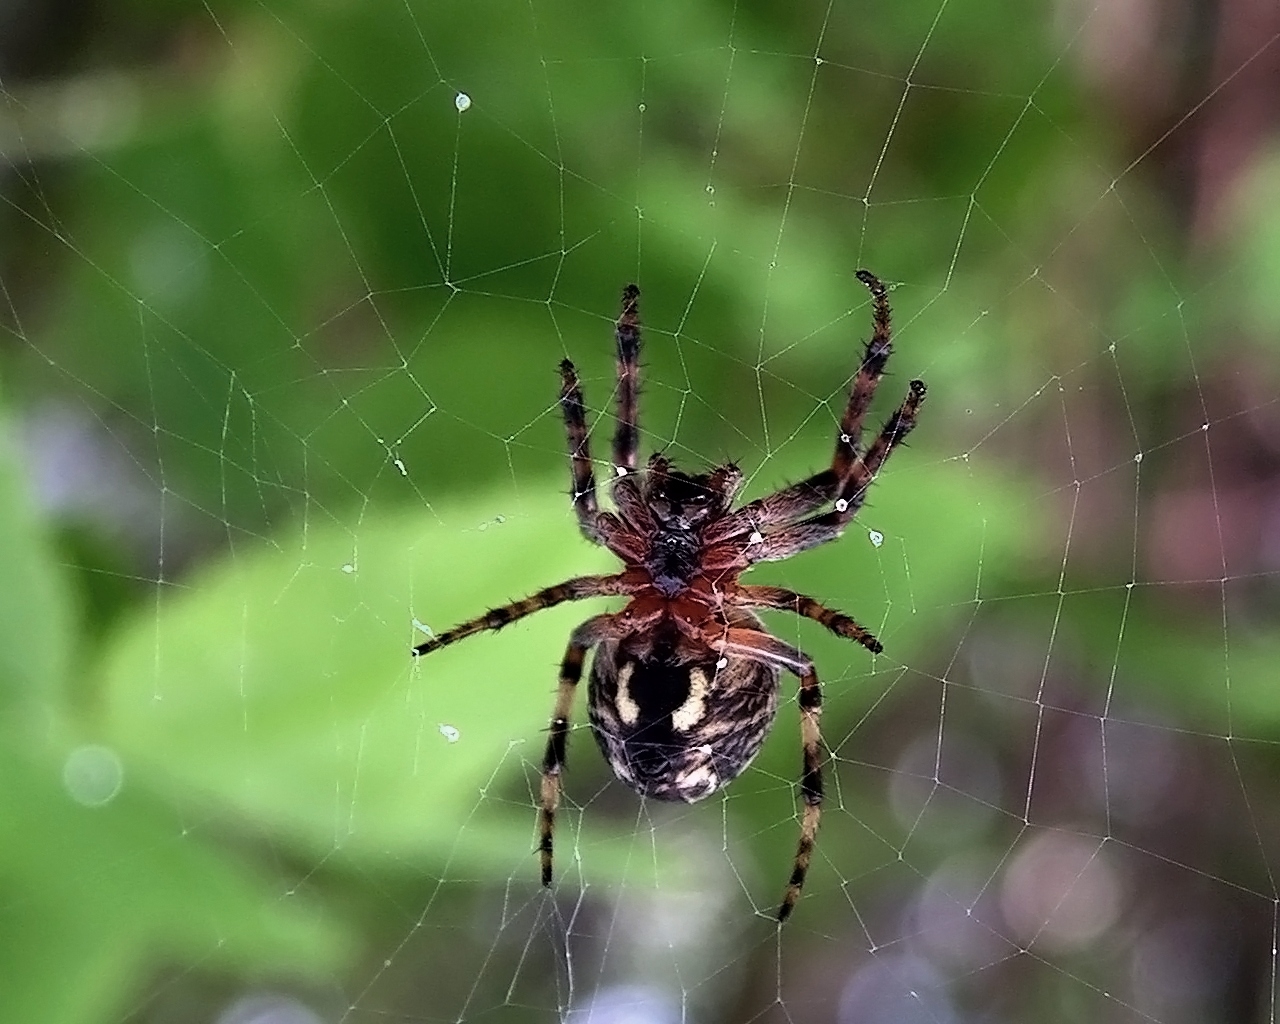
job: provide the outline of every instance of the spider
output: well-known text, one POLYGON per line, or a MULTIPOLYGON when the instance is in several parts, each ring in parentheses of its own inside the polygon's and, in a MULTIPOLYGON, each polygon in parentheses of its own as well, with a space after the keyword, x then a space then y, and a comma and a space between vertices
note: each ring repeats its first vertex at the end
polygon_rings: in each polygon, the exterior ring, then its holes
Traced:
POLYGON ((780 587, 740 584, 738 576, 758 562, 780 560, 838 538, 856 513, 881 466, 914 426, 927 389, 921 380, 911 380, 906 397, 868 447, 861 447, 861 426, 891 352, 890 308, 885 286, 870 272, 860 269, 855 276, 871 291, 874 329, 851 387, 829 468, 768 496, 732 508, 744 475, 732 462, 696 475, 681 472, 661 453, 652 454, 644 471, 638 473, 639 288, 627 285, 616 327, 618 408, 612 449, 614 512, 599 509, 582 390, 573 362, 562 361, 559 403, 567 429, 574 511, 583 536, 615 553, 625 565, 618 574, 574 578, 476 617, 416 646, 415 655, 426 654, 482 631, 496 630, 537 611, 569 601, 605 596, 630 598, 620 611, 592 616, 572 631, 562 664, 542 767, 539 816, 541 884, 552 882, 554 824, 565 766, 570 711, 588 651, 595 649, 588 690, 589 720, 597 744, 618 778, 643 796, 690 803, 706 797, 739 776, 756 755, 776 718, 782 669, 797 676, 803 758, 799 787, 802 805, 798 851, 776 918, 785 922, 799 898, 812 856, 823 797, 819 720, 823 698, 813 662, 806 654, 767 632, 753 609, 787 609, 879 654, 883 645, 857 621, 809 597, 780 587))

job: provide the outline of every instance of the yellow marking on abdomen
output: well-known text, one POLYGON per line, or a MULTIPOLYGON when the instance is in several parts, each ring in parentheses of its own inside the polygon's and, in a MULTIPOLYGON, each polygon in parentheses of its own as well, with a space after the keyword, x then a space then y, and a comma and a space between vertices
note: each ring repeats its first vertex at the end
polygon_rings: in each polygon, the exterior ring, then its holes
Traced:
POLYGON ((633 670, 633 662, 627 662, 621 666, 618 672, 615 702, 620 718, 624 724, 633 725, 638 721, 640 713, 640 707, 630 695, 628 687, 633 670))

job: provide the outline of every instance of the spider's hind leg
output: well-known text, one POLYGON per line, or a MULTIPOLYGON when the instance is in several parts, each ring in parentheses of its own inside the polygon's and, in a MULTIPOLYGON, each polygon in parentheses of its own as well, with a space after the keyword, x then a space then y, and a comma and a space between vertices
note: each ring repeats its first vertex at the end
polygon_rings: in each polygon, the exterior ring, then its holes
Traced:
POLYGON ((587 651, 596 644, 615 633, 615 616, 603 613, 585 621, 573 631, 561 664, 558 689, 543 760, 540 789, 539 846, 542 886, 550 887, 553 877, 553 846, 556 811, 559 805, 561 789, 560 778, 566 764, 568 735, 570 727, 570 713, 587 651))
POLYGON ((792 870, 777 916, 780 923, 789 917, 803 889, 811 861, 820 822, 824 790, 821 757, 822 740, 820 728, 822 693, 813 662, 805 653, 762 630, 730 627, 719 638, 708 637, 708 645, 726 654, 785 667, 799 678, 798 704, 800 708, 803 757, 799 787, 802 802, 801 829, 792 870))

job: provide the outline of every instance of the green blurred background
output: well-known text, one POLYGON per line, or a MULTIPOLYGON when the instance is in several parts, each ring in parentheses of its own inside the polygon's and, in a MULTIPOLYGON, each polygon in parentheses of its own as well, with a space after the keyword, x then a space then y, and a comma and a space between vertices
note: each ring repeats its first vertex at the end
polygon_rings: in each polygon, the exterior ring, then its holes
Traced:
POLYGON ((700 0, 639 5, 228 2, 92 4, 15 0, 0 8, 0 562, 0 1020, 76 1022, 549 1021, 1274 1021, 1280 837, 1280 362, 1280 12, 1270 0, 781 5, 700 0), (769 626, 813 654, 826 688, 829 801, 805 897, 781 933, 771 919, 794 850, 798 720, 790 681, 777 729, 755 766, 726 792, 689 809, 645 804, 610 777, 584 727, 573 732, 554 893, 536 886, 534 805, 545 722, 568 629, 608 603, 568 607, 412 663, 415 638, 562 578, 614 564, 578 538, 568 505, 555 365, 571 356, 598 417, 613 393, 611 326, 623 282, 644 288, 643 453, 662 447, 687 469, 736 458, 755 496, 823 466, 870 316, 860 265, 893 284, 897 353, 871 418, 884 418, 912 376, 931 384, 925 417, 842 542, 757 572, 854 614, 886 642, 879 658, 778 615, 769 626))

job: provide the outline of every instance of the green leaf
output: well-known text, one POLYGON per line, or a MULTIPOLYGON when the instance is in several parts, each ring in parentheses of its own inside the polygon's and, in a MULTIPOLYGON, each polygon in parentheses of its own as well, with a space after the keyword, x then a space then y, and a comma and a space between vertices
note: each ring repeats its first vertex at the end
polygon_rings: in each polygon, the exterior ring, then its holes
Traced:
POLYGON ((47 725, 38 719, 40 705, 54 698, 54 689, 64 680, 72 647, 68 602, 56 568, 52 550, 25 495, 21 472, 10 446, 0 443, 0 562, 4 567, 4 586, 0 588, 0 716, 9 726, 47 725))
POLYGON ((94 808, 75 803, 51 766, 0 747, 0 818, 7 837, 0 847, 0 885, 6 893, 0 907, 0 1020, 75 1023, 116 1019, 131 988, 159 963, 235 968, 253 975, 285 971, 317 977, 338 963, 346 945, 337 926, 304 900, 269 886, 212 849, 140 788, 128 785, 109 803, 94 808))
MULTIPOLYGON (((581 540, 561 488, 548 482, 517 503, 507 492, 484 495, 465 507, 366 517, 356 530, 310 525, 252 551, 242 550, 126 624, 107 652, 104 734, 161 787, 252 821, 253 828, 317 857, 416 862, 418 869, 448 876, 537 871, 533 857, 537 773, 556 684, 556 670, 572 625, 601 608, 600 601, 548 611, 497 636, 485 634, 417 661, 409 650, 425 638, 414 619, 437 630, 569 576, 608 568, 609 557, 581 540)), ((562 873, 573 858, 571 805, 560 844, 562 873)))

